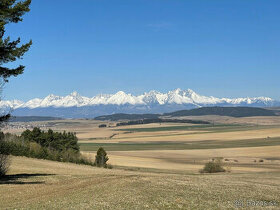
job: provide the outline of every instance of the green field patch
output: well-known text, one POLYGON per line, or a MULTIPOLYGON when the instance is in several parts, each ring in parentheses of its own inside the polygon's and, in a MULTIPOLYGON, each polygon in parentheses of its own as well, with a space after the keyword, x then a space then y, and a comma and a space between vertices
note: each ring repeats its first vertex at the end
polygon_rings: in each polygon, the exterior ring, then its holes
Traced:
MULTIPOLYGON (((258 130, 275 128, 279 128, 279 125, 253 125, 227 124, 221 124, 217 125, 204 125, 184 126, 179 126, 159 127, 139 128, 119 129, 115 131, 135 132, 151 132, 170 131, 203 131, 209 133, 217 133, 230 132, 239 131, 254 130, 258 130)), ((181 133, 183 134, 177 133, 179 134, 171 134, 172 135, 186 135, 188 134, 181 133)), ((133 137, 127 137, 129 138, 135 138, 133 137)), ((121 139, 126 138, 126 137, 121 137, 123 138, 121 139)), ((167 135, 168 136, 170 136, 170 134, 167 135)), ((166 135, 163 135, 161 136, 165 136, 166 135)))
POLYGON ((244 125, 234 124, 220 124, 216 125, 201 125, 183 126, 169 126, 157 127, 139 128, 120 129, 117 129, 117 131, 137 132, 150 132, 167 131, 174 131, 195 130, 214 129, 222 129, 234 127, 234 128, 239 127, 244 127, 244 125))
POLYGON ((122 151, 145 150, 181 150, 204 149, 208 149, 229 148, 252 147, 273 146, 280 145, 280 137, 274 137, 276 138, 263 139, 265 138, 256 139, 234 140, 230 141, 208 140, 201 141, 179 142, 156 142, 134 143, 128 143, 130 142, 122 143, 81 143, 79 144, 82 151, 97 151, 99 147, 103 147, 108 151, 122 151))

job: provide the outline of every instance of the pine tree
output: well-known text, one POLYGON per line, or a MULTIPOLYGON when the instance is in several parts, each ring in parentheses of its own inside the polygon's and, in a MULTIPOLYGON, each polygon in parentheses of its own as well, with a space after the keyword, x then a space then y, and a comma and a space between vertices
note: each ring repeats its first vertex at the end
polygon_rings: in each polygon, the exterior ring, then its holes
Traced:
MULTIPOLYGON (((5 25, 12 23, 17 23, 23 20, 22 17, 25 13, 30 11, 29 7, 31 3, 31 0, 20 1, 14 0, 0 0, 0 89, 4 83, 8 82, 8 78, 12 76, 17 76, 23 73, 25 67, 22 64, 17 67, 13 68, 9 68, 5 66, 8 63, 10 63, 22 58, 23 56, 29 49, 32 44, 32 41, 29 41, 28 43, 20 45, 21 41, 19 37, 17 40, 12 41, 9 36, 5 36, 5 25)), ((5 154, 0 154, 0 176, 4 176, 8 169, 8 156, 5 154)), ((0 124, 5 121, 9 119, 10 113, 0 117, 0 124)), ((1 138, 0 141, 4 141, 1 138)))
POLYGON ((12 23, 17 23, 23 20, 22 17, 25 13, 30 11, 29 7, 31 3, 31 0, 21 1, 16 3, 16 0, 0 0, 0 76, 3 80, 3 82, 8 82, 8 78, 12 76, 17 76, 23 73, 25 66, 21 65, 15 68, 10 68, 3 66, 8 63, 16 61, 17 59, 21 59, 23 55, 27 52, 32 44, 32 40, 27 43, 19 46, 20 42, 20 38, 11 42, 10 36, 4 37, 5 33, 5 25, 12 23))

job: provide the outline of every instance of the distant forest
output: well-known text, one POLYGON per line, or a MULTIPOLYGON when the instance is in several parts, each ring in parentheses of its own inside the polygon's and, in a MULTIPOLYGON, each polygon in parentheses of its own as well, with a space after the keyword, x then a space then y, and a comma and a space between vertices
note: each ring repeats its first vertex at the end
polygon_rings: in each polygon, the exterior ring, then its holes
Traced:
POLYGON ((158 118, 154 119, 149 119, 137 120, 125 122, 121 122, 116 124, 116 126, 133 125, 143 124, 158 123, 183 123, 200 124, 210 124, 209 122, 200 120, 187 120, 169 119, 163 119, 158 118))
POLYGON ((165 114, 163 115, 175 117, 180 116, 193 116, 212 115, 226 116, 235 117, 243 117, 264 116, 276 116, 276 112, 275 111, 262 108, 250 107, 204 107, 200 108, 187 110, 178 111, 170 113, 165 114))
POLYGON ((188 110, 183 110, 170 113, 166 113, 161 115, 157 114, 121 114, 123 113, 110 115, 100 116, 93 119, 98 120, 106 120, 110 121, 129 120, 141 120, 154 119, 152 120, 159 119, 163 119, 159 117, 175 117, 192 116, 215 115, 221 116, 240 117, 266 116, 275 116, 279 115, 279 110, 268 109, 252 107, 201 107, 203 108, 199 108, 188 110))

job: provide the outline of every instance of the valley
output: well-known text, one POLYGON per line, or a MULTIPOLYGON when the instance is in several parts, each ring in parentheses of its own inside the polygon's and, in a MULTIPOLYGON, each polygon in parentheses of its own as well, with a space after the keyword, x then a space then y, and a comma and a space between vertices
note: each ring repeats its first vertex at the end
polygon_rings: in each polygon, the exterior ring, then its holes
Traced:
MULTIPOLYGON (((83 156, 93 161, 99 147, 103 147, 107 152, 109 159, 108 163, 113 165, 113 169, 102 169, 94 167, 19 157, 13 157, 10 172, 11 180, 0 182, 1 190, 10 192, 13 196, 9 197, 5 195, 0 198, 0 205, 12 208, 23 207, 40 208, 44 207, 53 208, 97 208, 120 209, 133 207, 143 209, 193 209, 218 208, 229 209, 236 208, 236 202, 259 201, 267 201, 272 204, 268 208, 275 209, 279 208, 280 170, 280 117, 276 116, 250 117, 239 118, 219 116, 190 116, 183 119, 204 119, 211 120, 212 124, 206 125, 200 125, 184 123, 156 123, 137 125, 116 126, 116 122, 79 119, 30 122, 22 122, 37 126, 44 125, 41 129, 46 130, 50 128, 59 131, 67 131, 76 132, 83 156), (223 166, 228 172, 213 174, 202 174, 198 171, 203 168, 204 164, 216 158, 222 159, 223 166), (109 199, 101 199, 102 195, 106 191, 109 199), (106 124, 107 127, 100 128, 99 124, 106 124)), ((21 129, 8 129, 4 131, 20 134, 21 129)))

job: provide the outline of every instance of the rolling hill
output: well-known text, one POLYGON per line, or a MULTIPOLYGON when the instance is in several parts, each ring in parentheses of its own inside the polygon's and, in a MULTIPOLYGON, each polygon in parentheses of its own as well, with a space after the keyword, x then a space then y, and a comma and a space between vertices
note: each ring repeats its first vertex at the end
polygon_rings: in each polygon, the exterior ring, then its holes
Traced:
POLYGON ((165 114, 163 115, 175 117, 182 116, 192 116, 211 115, 227 116, 234 117, 242 117, 263 116, 276 116, 276 115, 275 111, 262 108, 248 107, 204 107, 195 109, 187 110, 183 110, 165 114))
POLYGON ((173 117, 192 116, 215 115, 221 116, 240 117, 264 116, 277 116, 278 110, 271 110, 262 108, 248 107, 204 107, 195 109, 188 110, 184 110, 168 113, 162 114, 164 115, 154 114, 121 114, 123 113, 110 115, 100 116, 93 119, 98 120, 107 120, 111 121, 126 120, 137 120, 152 119, 156 119, 162 117, 173 117))

